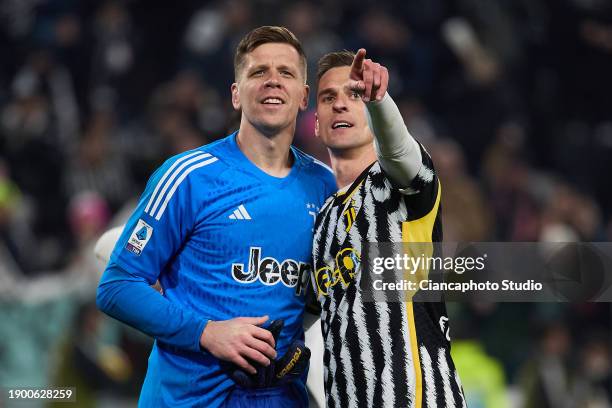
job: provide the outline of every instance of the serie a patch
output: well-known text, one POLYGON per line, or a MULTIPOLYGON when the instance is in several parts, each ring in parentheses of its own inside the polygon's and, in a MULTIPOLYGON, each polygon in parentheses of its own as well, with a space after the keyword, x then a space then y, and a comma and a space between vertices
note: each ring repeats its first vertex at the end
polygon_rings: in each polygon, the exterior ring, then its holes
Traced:
POLYGON ((151 226, 141 219, 139 219, 137 224, 130 236, 126 244, 125 248, 129 251, 139 256, 152 236, 153 230, 151 226))

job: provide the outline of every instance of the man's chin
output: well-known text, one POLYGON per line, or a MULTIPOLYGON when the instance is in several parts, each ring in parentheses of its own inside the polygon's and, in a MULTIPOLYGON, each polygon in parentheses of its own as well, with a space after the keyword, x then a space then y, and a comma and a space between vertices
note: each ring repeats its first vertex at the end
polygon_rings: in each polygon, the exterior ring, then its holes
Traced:
POLYGON ((272 135, 276 134, 280 132, 289 126, 287 121, 262 121, 255 126, 264 134, 268 135, 272 135))
POLYGON ((357 145, 359 144, 352 140, 343 139, 335 138, 330 138, 324 143, 326 147, 332 150, 345 150, 353 148, 359 146, 357 145))
POLYGON ((351 140, 332 140, 324 143, 329 150, 333 153, 340 155, 346 154, 348 152, 355 149, 360 149, 369 143, 367 142, 351 140))

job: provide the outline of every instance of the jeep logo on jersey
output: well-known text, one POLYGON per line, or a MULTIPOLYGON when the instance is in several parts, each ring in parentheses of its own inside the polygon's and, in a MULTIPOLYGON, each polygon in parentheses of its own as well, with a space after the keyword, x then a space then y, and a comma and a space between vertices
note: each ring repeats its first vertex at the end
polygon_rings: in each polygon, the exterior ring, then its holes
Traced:
POLYGON ((323 266, 316 271, 315 278, 317 289, 319 295, 327 296, 330 288, 341 282, 344 288, 348 287, 354 280, 355 275, 361 263, 361 258, 359 253, 354 248, 345 248, 338 252, 335 258, 335 268, 328 266, 323 266))
POLYGON ((303 262, 298 262, 289 258, 281 262, 271 257, 261 258, 261 247, 250 247, 248 267, 245 271, 244 264, 240 264, 236 263, 232 264, 232 275, 235 280, 241 283, 253 283, 258 280, 265 285, 275 285, 281 282, 288 287, 295 287, 296 295, 300 295, 303 291, 311 269, 311 265, 303 262))

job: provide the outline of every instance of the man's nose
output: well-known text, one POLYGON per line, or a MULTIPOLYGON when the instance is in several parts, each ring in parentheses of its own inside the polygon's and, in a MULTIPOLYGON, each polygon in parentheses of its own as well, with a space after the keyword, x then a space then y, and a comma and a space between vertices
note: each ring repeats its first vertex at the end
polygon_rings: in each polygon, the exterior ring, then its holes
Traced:
POLYGON ((265 86, 275 88, 280 87, 280 82, 278 74, 274 73, 271 73, 264 83, 265 86))
POLYGON ((345 97, 341 96, 343 95, 338 95, 334 101, 333 108, 334 112, 343 112, 348 110, 345 97))

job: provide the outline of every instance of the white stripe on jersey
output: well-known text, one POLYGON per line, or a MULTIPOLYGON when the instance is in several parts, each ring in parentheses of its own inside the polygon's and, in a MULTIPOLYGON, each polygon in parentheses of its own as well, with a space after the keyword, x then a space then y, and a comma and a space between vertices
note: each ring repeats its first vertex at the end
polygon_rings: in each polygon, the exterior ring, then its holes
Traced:
POLYGON ((159 221, 164 212, 166 208, 168 203, 172 197, 178 187, 187 176, 193 171, 197 169, 208 165, 218 160, 215 156, 205 161, 197 163, 190 167, 177 179, 169 192, 166 197, 155 218, 155 219, 159 221))
MULTIPOLYGON (((374 302, 375 308, 380 320, 380 332, 379 332, 382 342, 384 366, 383 372, 381 373, 382 391, 383 406, 387 407, 387 406, 391 407, 395 406, 394 377, 392 357, 392 345, 391 343, 392 335, 390 331, 388 306, 386 302, 374 302)), ((370 402, 368 406, 374 406, 374 404, 370 402)))
MULTIPOLYGON (((376 376, 374 362, 370 342, 370 338, 364 317, 365 313, 362 308, 363 304, 361 299, 357 299, 359 300, 353 304, 354 307, 352 311, 355 322, 361 355, 362 362, 365 372, 366 387, 367 406, 373 406, 373 394, 376 376)), ((360 298, 361 294, 357 291, 356 298, 360 298)), ((359 402, 364 406, 364 401, 359 402)))
MULTIPOLYGON (((157 184, 150 199, 145 208, 145 213, 148 213, 152 203, 153 203, 156 196, 159 190, 164 184, 164 183, 167 178, 179 164, 193 156, 202 156, 202 158, 210 157, 210 154, 201 152, 202 151, 197 151, 186 155, 179 159, 165 172, 163 176, 157 184)), ((152 215, 152 213, 149 214, 152 215)))
POLYGON ((388 201, 391 195, 391 189, 387 186, 385 184, 385 186, 381 188, 373 186, 370 187, 373 198, 378 202, 382 202, 388 201))
POLYGON ((433 370, 432 361, 427 349, 423 346, 420 347, 421 362, 423 374, 423 385, 425 393, 426 401, 428 407, 436 407, 437 403, 436 402, 437 398, 435 382, 433 370))
MULTIPOLYGON (((331 386, 330 394, 332 399, 336 401, 340 401, 340 398, 337 381, 335 380, 336 376, 337 366, 337 360, 332 356, 330 359, 328 370, 328 376, 330 376, 332 381, 331 386)), ((341 342, 342 341, 340 338, 334 339, 334 337, 331 333, 327 336, 326 343, 326 350, 334 350, 334 340, 341 342)), ((345 390, 341 391, 345 393, 345 390)), ((326 387, 327 390, 327 384, 326 387)))
POLYGON ((451 379, 450 369, 447 361, 445 349, 439 347, 438 352, 438 366, 442 377, 444 393, 445 403, 445 407, 454 407, 456 406, 452 388, 451 387, 450 379, 451 379))
POLYGON ((409 303, 404 303, 404 307, 400 307, 401 315, 401 321, 405 323, 401 325, 401 333, 406 346, 405 359, 404 363, 407 371, 408 388, 409 394, 412 398, 411 407, 416 407, 416 399, 415 397, 417 392, 416 387, 416 379, 414 372, 416 364, 411 341, 410 334, 411 329, 409 326, 409 320, 407 307, 413 307, 413 305, 409 303))
POLYGON ((421 166, 421 168, 417 175, 418 176, 426 183, 430 183, 433 181, 434 175, 434 171, 428 167, 426 166, 421 166))
POLYGON ((339 316, 343 317, 340 327, 341 339, 342 337, 340 356, 343 368, 343 374, 347 380, 346 389, 342 391, 347 393, 349 404, 350 407, 359 406, 357 399, 356 401, 357 391, 355 385, 356 385, 355 381, 351 380, 353 376, 353 369, 350 351, 345 341, 348 323, 349 321, 349 313, 346 311, 350 308, 345 296, 340 303, 338 310, 339 316))
MULTIPOLYGON (((330 330, 331 322, 337 310, 337 306, 335 303, 335 299, 333 296, 329 296, 330 307, 322 309, 322 321, 325 322, 324 329, 325 327, 324 337, 328 334, 330 330)), ((329 248, 332 242, 335 235, 335 228, 329 227, 327 233, 324 243, 324 248, 329 248)), ((339 206, 333 206, 333 201, 329 204, 332 205, 331 214, 332 220, 337 219, 339 206)), ((323 258, 323 254, 317 254, 314 259, 319 259, 323 258)), ((321 247, 318 246, 314 246, 317 250, 321 247)), ((335 375, 335 368, 333 372, 332 370, 332 375, 335 375)), ((330 350, 334 350, 331 347, 330 350)), ((331 335, 328 337, 332 337, 331 335)), ((315 286, 316 288, 316 281, 315 286)))
POLYGON ((203 160, 203 159, 211 156, 207 154, 205 155, 198 155, 188 160, 182 164, 175 170, 171 176, 165 183, 163 188, 156 199, 154 204, 149 213, 152 216, 154 216, 158 207, 161 203, 167 190, 182 170, 196 162, 203 160))

